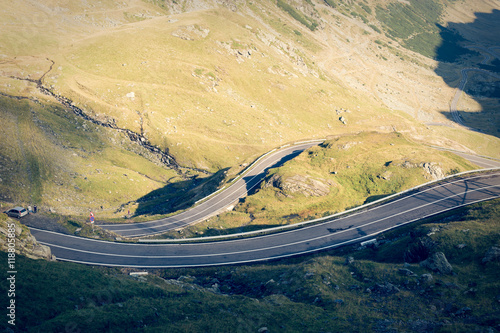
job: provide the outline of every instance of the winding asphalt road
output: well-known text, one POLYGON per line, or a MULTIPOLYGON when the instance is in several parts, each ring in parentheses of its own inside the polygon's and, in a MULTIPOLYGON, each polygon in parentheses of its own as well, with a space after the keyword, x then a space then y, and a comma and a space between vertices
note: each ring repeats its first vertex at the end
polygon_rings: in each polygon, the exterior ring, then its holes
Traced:
POLYGON ((157 220, 140 223, 121 224, 99 225, 102 227, 115 233, 129 238, 147 236, 166 232, 170 230, 179 229, 206 219, 219 213, 239 200, 244 197, 262 181, 266 174, 266 170, 275 166, 279 165, 296 156, 305 150, 324 141, 325 140, 315 140, 291 145, 278 150, 274 150, 264 155, 248 168, 249 171, 232 183, 229 187, 205 200, 201 203, 177 215, 157 220))
MULTIPOLYGON (((458 102, 467 82, 469 72, 478 72, 492 76, 500 80, 500 76, 496 74, 486 70, 474 68, 467 68, 461 70, 461 74, 462 78, 460 81, 450 105, 450 110, 453 120, 458 124, 464 127, 469 130, 478 131, 478 130, 465 125, 457 109, 458 102)), ((480 50, 486 53, 485 58, 480 64, 485 64, 491 59, 491 55, 497 58, 500 58, 496 53, 490 50, 494 48, 487 49, 483 47, 477 46, 467 46, 470 48, 475 48, 480 50)))
POLYGON ((457 105, 460 97, 464 89, 468 79, 468 73, 473 71, 483 73, 494 77, 500 80, 500 76, 490 72, 482 69, 471 68, 467 68, 461 70, 462 79, 461 80, 454 96, 450 105, 450 111, 452 115, 454 121, 458 124, 467 128, 467 129, 477 131, 476 129, 466 126, 463 121, 457 109, 457 105))
POLYGON ((487 174, 478 174, 461 179, 449 180, 445 182, 417 189, 403 197, 341 218, 331 218, 315 224, 292 230, 249 238, 210 242, 171 244, 140 244, 109 242, 72 236, 31 228, 32 233, 40 243, 50 246, 53 254, 60 260, 95 265, 136 267, 149 268, 186 267, 224 265, 271 260, 319 251, 369 239, 380 233, 417 220, 466 205, 482 201, 500 197, 500 170, 487 174))

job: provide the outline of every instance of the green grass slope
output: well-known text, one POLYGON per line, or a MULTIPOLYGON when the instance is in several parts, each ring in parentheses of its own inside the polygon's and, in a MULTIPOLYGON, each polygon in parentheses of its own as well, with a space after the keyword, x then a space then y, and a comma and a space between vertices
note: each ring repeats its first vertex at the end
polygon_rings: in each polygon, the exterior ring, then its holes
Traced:
MULTIPOLYGON (((498 232, 500 217, 499 200, 473 206, 380 236, 376 247, 360 248, 356 245, 321 254, 263 264, 197 269, 175 269, 151 271, 152 275, 137 280, 125 275, 129 270, 93 267, 67 263, 30 260, 23 257, 17 257, 18 272, 16 283, 16 329, 31 332, 58 332, 68 330, 84 332, 191 332, 195 331, 240 332, 255 332, 266 326, 269 331, 296 332, 349 331, 463 332, 497 330, 500 324, 498 306, 500 287, 497 275, 500 263, 498 258, 488 262, 483 262, 486 253, 500 242, 498 232), (417 247, 424 238, 432 251, 444 253, 453 269, 453 275, 440 274, 421 267, 418 262, 405 264, 403 254, 417 247), (349 265, 345 264, 347 257, 352 257, 349 265)), ((6 288, 6 272, 2 271, 2 291, 6 288)), ((0 324, 3 330, 9 325, 4 319, 0 324)), ((0 259, 7 261, 5 252, 0 259)))
POLYGON ((173 179, 180 179, 180 175, 174 171, 164 167, 150 155, 148 151, 135 144, 130 143, 128 138, 115 131, 103 128, 83 120, 67 110, 53 104, 41 104, 26 100, 19 101, 9 97, 0 97, 0 116, 3 126, 0 136, 2 143, 0 150, 1 167, 0 172, 0 200, 5 203, 4 207, 12 204, 37 205, 45 212, 51 208, 61 214, 70 215, 85 215, 92 210, 108 216, 122 215, 125 213, 115 211, 124 203, 137 199, 173 179))

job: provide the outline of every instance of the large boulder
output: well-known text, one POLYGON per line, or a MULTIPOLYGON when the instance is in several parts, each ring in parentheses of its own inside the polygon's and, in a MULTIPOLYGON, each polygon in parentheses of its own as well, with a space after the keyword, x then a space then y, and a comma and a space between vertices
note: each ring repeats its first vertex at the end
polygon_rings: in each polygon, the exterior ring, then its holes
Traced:
POLYGON ((445 175, 442 169, 438 164, 432 162, 430 163, 423 163, 422 166, 432 180, 436 180, 441 179, 445 177, 445 175))
POLYGON ((451 265, 448 261, 444 253, 440 252, 436 252, 427 259, 421 262, 420 265, 421 266, 430 270, 443 274, 448 274, 448 275, 453 273, 453 269, 451 265))

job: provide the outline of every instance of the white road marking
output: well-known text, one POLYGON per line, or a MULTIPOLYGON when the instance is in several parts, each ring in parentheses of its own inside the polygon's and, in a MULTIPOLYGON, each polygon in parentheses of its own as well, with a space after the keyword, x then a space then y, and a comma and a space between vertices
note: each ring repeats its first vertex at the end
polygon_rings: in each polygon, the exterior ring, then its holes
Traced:
MULTIPOLYGON (((131 255, 104 253, 70 248, 46 242, 39 242, 42 244, 70 250, 76 252, 116 257, 140 258, 155 259, 207 257, 224 256, 264 251, 280 248, 290 247, 291 246, 326 238, 343 233, 348 232, 371 225, 375 224, 394 217, 435 204, 439 202, 447 200, 453 197, 460 196, 467 193, 484 190, 489 188, 500 187, 500 185, 493 185, 481 188, 447 196, 438 200, 421 205, 405 211, 370 222, 364 224, 325 235, 294 242, 278 245, 254 249, 242 251, 237 251, 222 253, 213 253, 190 255, 160 256, 131 255)), ((435 215, 450 210, 455 209, 462 206, 472 204, 468 203, 438 211, 431 214, 429 216, 435 215)), ((382 231, 378 231, 377 234, 408 223, 411 222, 404 222, 388 228, 387 228, 382 231)), ((157 244, 151 245, 141 244, 141 246, 147 247, 160 246, 165 247, 169 245, 165 244, 157 244)), ((481 199, 473 203, 498 197, 494 196, 487 199, 481 199)), ((374 234, 362 236, 363 239, 374 234)), ((420 220, 426 217, 420 217, 416 220, 420 220)), ((116 244, 112 242, 107 243, 116 244)), ((192 245, 199 245, 200 243, 192 245)))

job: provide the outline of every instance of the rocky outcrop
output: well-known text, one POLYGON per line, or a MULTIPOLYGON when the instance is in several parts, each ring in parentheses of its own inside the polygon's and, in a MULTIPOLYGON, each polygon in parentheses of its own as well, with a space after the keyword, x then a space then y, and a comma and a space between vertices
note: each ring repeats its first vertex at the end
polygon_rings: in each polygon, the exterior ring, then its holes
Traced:
POLYGON ((183 26, 178 28, 176 31, 172 32, 172 35, 179 38, 192 41, 193 40, 202 39, 207 37, 210 30, 206 28, 201 27, 197 25, 189 25, 187 26, 183 26))
POLYGON ((404 161, 401 165, 401 167, 406 168, 414 168, 421 167, 426 173, 426 178, 433 180, 436 180, 441 179, 445 177, 445 174, 441 167, 440 167, 438 163, 432 162, 426 162, 418 164, 411 163, 410 161, 404 161))
POLYGON ((428 258, 433 251, 436 246, 436 242, 427 236, 417 238, 414 242, 410 244, 408 249, 404 252, 404 258, 405 262, 412 263, 420 262, 428 258))
POLYGON ((420 283, 429 283, 433 281, 433 277, 432 274, 426 273, 424 274, 422 274, 419 278, 420 283))
POLYGON ((384 282, 384 283, 377 284, 373 286, 370 288, 371 292, 387 296, 393 294, 400 292, 400 289, 396 286, 388 282, 384 282))
POLYGON ((453 269, 451 265, 448 261, 444 253, 440 252, 436 252, 427 259, 421 262, 420 265, 435 272, 437 272, 443 274, 448 274, 448 275, 453 273, 453 269))
POLYGON ((279 189, 286 195, 290 196, 294 194, 301 194, 307 197, 312 196, 324 196, 330 193, 330 186, 334 185, 331 181, 325 180, 320 180, 312 178, 308 176, 296 175, 290 177, 286 177, 279 175, 274 175, 265 183, 264 187, 274 187, 279 189))
POLYGON ((4 220, 0 221, 0 250, 6 252, 8 249, 7 239, 8 235, 8 230, 14 227, 15 231, 15 253, 34 259, 38 259, 55 260, 55 256, 52 255, 49 247, 38 243, 34 236, 32 236, 28 228, 24 226, 17 220, 9 218, 4 220))
POLYGON ((498 246, 492 246, 486 253, 483 259, 482 258, 482 263, 485 264, 492 261, 499 261, 500 259, 500 247, 498 246))
POLYGON ((442 169, 438 164, 434 163, 423 163, 422 168, 425 170, 432 180, 436 180, 441 179, 445 177, 445 175, 442 169))

